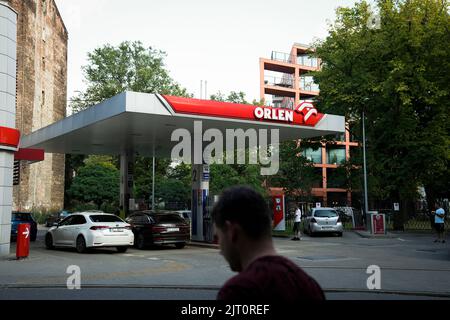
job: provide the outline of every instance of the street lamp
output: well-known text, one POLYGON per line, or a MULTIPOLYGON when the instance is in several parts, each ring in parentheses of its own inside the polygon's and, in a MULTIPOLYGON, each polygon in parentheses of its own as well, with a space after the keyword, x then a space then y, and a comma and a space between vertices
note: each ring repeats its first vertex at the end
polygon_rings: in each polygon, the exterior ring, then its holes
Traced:
MULTIPOLYGON (((368 198, 367 177, 366 156, 366 148, 365 127, 365 111, 364 113, 365 106, 363 106, 362 116, 362 120, 363 140, 363 160, 364 180, 364 204, 365 212, 367 215, 368 211, 368 198)), ((365 98, 365 102, 369 99, 365 98)))

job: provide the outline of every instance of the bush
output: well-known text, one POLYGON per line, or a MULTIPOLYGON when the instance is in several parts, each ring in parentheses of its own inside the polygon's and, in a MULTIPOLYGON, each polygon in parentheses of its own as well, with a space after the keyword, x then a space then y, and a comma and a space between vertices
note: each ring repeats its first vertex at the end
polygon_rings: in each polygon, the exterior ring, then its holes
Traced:
POLYGON ((33 217, 38 224, 44 224, 48 217, 56 215, 60 210, 53 208, 47 209, 49 208, 41 207, 34 207, 31 209, 31 213, 33 217))
POLYGON ((101 205, 100 210, 101 210, 106 213, 115 213, 115 210, 116 212, 118 206, 114 205, 115 204, 107 203, 106 202, 101 205))
POLYGON ((90 210, 98 210, 98 209, 97 205, 91 202, 89 203, 85 203, 74 200, 73 202, 73 206, 71 207, 69 211, 74 212, 80 212, 90 210))

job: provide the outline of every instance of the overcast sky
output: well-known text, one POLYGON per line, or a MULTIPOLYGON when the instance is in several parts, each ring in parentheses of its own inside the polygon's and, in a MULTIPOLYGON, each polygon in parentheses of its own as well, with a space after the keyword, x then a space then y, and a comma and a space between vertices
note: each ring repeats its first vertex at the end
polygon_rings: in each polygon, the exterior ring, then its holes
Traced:
POLYGON ((317 38, 326 38, 329 22, 334 21, 335 9, 339 6, 352 6, 356 0, 207 0, 167 0, 163 1, 143 0, 55 0, 69 33, 68 70, 68 98, 72 97, 75 91, 84 89, 81 67, 87 63, 87 53, 107 43, 116 45, 123 41, 141 40, 146 47, 150 46, 167 52, 166 65, 173 79, 179 83, 197 98, 200 94, 200 80, 208 80, 208 97, 219 90, 224 93, 232 91, 244 91, 248 100, 259 99, 259 57, 269 58, 272 51, 288 52, 294 42, 309 44, 317 38))

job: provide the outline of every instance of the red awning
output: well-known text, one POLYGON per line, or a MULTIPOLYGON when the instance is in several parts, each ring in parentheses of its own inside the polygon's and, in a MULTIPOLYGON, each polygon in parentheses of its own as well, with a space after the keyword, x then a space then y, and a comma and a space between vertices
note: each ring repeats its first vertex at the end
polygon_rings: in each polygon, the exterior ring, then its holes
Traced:
POLYGON ((44 159, 44 150, 42 149, 24 149, 20 148, 14 155, 14 160, 23 160, 27 161, 36 162, 43 161, 44 159))

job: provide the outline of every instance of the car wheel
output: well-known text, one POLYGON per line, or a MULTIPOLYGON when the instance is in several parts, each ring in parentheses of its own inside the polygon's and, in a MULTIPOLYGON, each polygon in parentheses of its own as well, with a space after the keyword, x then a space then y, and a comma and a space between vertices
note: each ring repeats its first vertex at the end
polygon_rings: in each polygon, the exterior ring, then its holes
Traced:
POLYGON ((49 233, 47 233, 45 237, 45 245, 47 249, 54 249, 53 240, 53 238, 51 234, 49 233))
POLYGON ((139 234, 138 235, 135 241, 135 243, 136 247, 141 250, 145 249, 145 238, 143 234, 141 233, 139 234))
POLYGON ((177 249, 181 249, 185 247, 186 243, 176 243, 175 246, 177 249))
POLYGON ((342 237, 343 233, 341 232, 339 232, 337 233, 338 237, 342 237))
POLYGON ((120 253, 125 253, 127 251, 128 247, 124 246, 118 246, 120 247, 116 247, 117 251, 120 253))
POLYGON ((76 249, 78 253, 85 253, 87 249, 85 240, 83 236, 81 235, 79 235, 76 240, 76 249))
POLYGON ((30 241, 33 242, 35 242, 37 237, 37 235, 30 237, 30 241))

